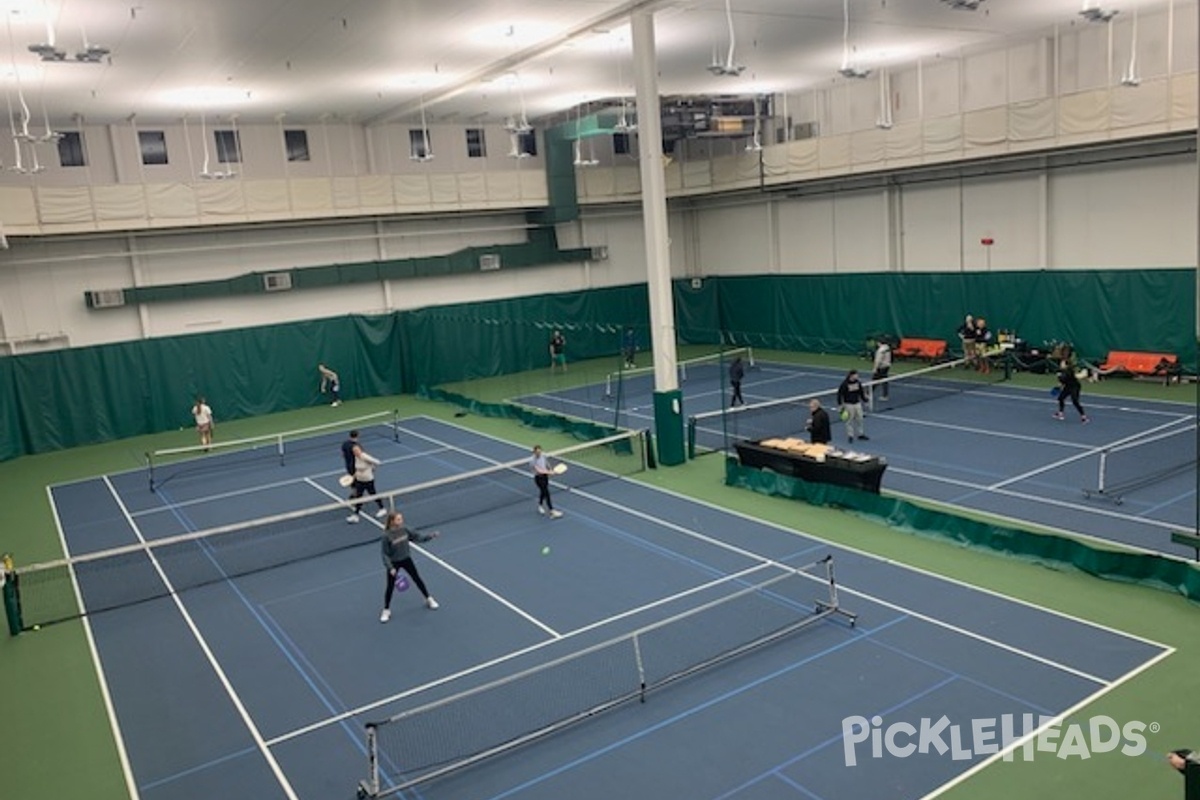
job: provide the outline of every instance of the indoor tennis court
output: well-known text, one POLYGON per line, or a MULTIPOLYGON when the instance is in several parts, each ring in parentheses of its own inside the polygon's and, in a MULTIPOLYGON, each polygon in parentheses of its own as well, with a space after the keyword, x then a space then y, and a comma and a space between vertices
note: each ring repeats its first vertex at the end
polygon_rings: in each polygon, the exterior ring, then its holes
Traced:
MULTIPOLYGON (((86 618, 140 797, 350 797, 367 774, 366 725, 454 695, 485 750, 543 723, 538 707, 581 712, 612 677, 610 661, 584 652, 639 631, 663 632, 645 651, 648 672, 698 664, 756 634, 745 604, 725 602, 743 592, 774 614, 804 621, 829 594, 823 570, 795 571, 831 555, 836 571, 836 605, 857 616, 831 615, 569 727, 551 736, 402 791, 398 796, 434 798, 605 797, 613 780, 662 796, 847 798, 929 794, 995 755, 872 758, 862 744, 856 767, 846 767, 841 720, 857 715, 919 722, 951 708, 964 719, 1058 715, 1103 695, 1172 652, 1169 647, 1010 600, 656 489, 604 468, 614 458, 639 461, 632 449, 597 462, 585 446, 553 489, 565 517, 552 521, 535 513, 532 482, 519 464, 526 448, 428 418, 381 417, 364 430, 363 443, 380 460, 380 492, 432 483, 437 488, 393 495, 414 526, 437 513, 440 538, 419 548, 417 565, 442 607, 428 611, 414 589, 398 595, 390 624, 378 623, 382 576, 375 524, 347 525, 343 505, 290 520, 287 535, 257 524, 246 532, 269 537, 269 568, 208 537, 192 540, 218 575, 201 579, 165 548, 126 572, 77 571, 81 596, 101 609, 86 618), (148 581, 144 594, 113 598, 113 577, 126 584, 148 581), (580 652, 565 682, 553 664, 580 652), (473 509, 453 499, 488 493, 473 509)), ((338 438, 327 434, 298 442, 282 463, 249 450, 207 456, 209 469, 182 468, 152 492, 144 469, 55 486, 50 490, 67 547, 72 556, 314 508, 341 499, 338 438)), ((418 719, 403 746, 380 754, 381 791, 404 781, 406 757, 426 766, 454 760, 464 734, 446 742, 418 719)))

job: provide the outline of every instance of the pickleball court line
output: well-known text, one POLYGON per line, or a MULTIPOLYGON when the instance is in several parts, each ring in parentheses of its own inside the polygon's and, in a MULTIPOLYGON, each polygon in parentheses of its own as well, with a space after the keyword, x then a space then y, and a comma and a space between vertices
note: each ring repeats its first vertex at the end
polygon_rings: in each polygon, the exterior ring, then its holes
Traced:
MULTIPOLYGON (((984 635, 874 596, 845 586, 839 586, 839 591, 846 591, 868 600, 874 601, 893 609, 927 621, 1034 661, 1058 668, 1063 671, 1103 684, 1103 680, 1085 672, 984 635)), ((649 521, 668 529, 753 560, 761 560, 786 570, 791 567, 758 554, 700 533, 662 518, 598 496, 583 490, 573 489, 571 493, 618 510, 623 513, 649 521)), ((424 437, 443 445, 454 446, 447 442, 424 437)), ((480 456, 476 456, 494 463, 504 463, 480 456)), ((411 435, 424 436, 418 432, 407 431, 411 435)), ((819 578, 801 574, 819 582, 819 578)))
POLYGON ((738 572, 733 573, 588 624, 562 634, 557 639, 549 639, 510 652, 426 683, 365 704, 339 715, 301 727, 267 741, 268 746, 274 746, 297 737, 335 724, 346 718, 362 715, 384 706, 505 663, 569 639, 576 638, 608 625, 709 590, 720 585, 738 581, 754 573, 770 568, 769 564, 761 563, 738 572))
MULTIPOLYGON (((203 496, 194 499, 173 501, 171 508, 185 508, 214 501, 226 500, 259 493, 265 490, 270 490, 298 485, 312 479, 344 474, 344 470, 326 470, 317 473, 300 476, 203 496)), ((382 460, 382 465, 392 465, 413 459, 435 455, 439 450, 433 450, 417 452, 396 458, 382 460)), ((131 513, 134 518, 163 513, 167 507, 151 507, 131 513)))
MULTIPOLYGON (((254 743, 289 800, 300 800, 269 748, 246 708, 198 627, 185 606, 152 550, 147 547, 147 556, 169 593, 172 600, 210 665, 251 736, 254 743)), ((106 475, 103 480, 135 535, 142 544, 148 544, 114 487, 106 475)))
MULTIPOLYGON (((487 587, 461 570, 451 565, 426 548, 421 547, 414 542, 411 546, 423 555, 463 581, 523 618, 555 639, 561 638, 562 634, 547 624, 487 587)), ((319 491, 338 500, 345 500, 340 496, 335 494, 313 481, 308 482, 319 491)), ((368 522, 377 526, 382 530, 384 526, 373 518, 368 518, 368 522)))

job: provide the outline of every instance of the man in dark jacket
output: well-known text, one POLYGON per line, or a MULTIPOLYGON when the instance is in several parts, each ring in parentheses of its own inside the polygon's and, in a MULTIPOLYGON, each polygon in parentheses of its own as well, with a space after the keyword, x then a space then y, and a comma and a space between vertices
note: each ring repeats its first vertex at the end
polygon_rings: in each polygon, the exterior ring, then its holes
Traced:
POLYGON ((810 434, 812 444, 828 444, 831 440, 831 422, 828 414, 818 399, 814 398, 809 401, 810 415, 806 423, 806 429, 810 434))

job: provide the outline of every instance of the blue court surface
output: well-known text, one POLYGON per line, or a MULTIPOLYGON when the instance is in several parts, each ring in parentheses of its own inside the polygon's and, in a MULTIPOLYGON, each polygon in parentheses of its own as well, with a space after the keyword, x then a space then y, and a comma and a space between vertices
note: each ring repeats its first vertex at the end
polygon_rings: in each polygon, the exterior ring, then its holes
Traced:
MULTIPOLYGON (((826 581, 795 574, 793 569, 832 555, 842 607, 859 615, 854 626, 837 614, 543 739, 396 795, 431 800, 636 797, 831 800, 924 797, 1000 755, 969 742, 973 721, 990 720, 993 746, 1007 717, 1019 736, 1025 715, 1053 716, 1076 710, 1172 652, 1167 647, 878 559, 615 476, 568 480, 590 468, 575 465, 554 488, 561 520, 538 516, 532 480, 483 477, 512 496, 477 516, 446 515, 440 538, 416 548, 414 559, 441 608, 427 610, 415 588, 396 596, 389 624, 378 621, 385 579, 373 518, 349 526, 342 508, 294 523, 301 538, 327 553, 90 615, 87 620, 132 784, 140 798, 351 798, 368 771, 364 724, 522 671, 698 607, 770 576, 793 576, 765 595, 764 606, 803 617, 829 590, 826 581), (870 743, 847 744, 845 719, 874 717, 919 728, 946 717, 961 741, 947 727, 927 753, 873 756, 870 743)), ((118 474, 52 488, 52 500, 71 555, 311 507, 343 498, 337 436, 280 463, 252 460, 178 474, 151 493, 143 473, 118 474)), ((378 471, 381 492, 523 457, 528 449, 426 418, 402 419, 397 440, 381 431, 364 431, 365 447, 386 463, 378 471)), ((490 708, 466 704, 456 724, 382 756, 382 788, 396 784, 417 747, 437 750, 513 728, 545 706, 568 707, 610 676, 600 672, 563 681, 513 681, 490 708)), ((689 651, 751 622, 715 609, 691 617, 701 623, 645 661, 691 658, 689 651)), ((84 602, 107 592, 100 572, 78 577, 84 602)), ((146 580, 172 581, 172 565, 147 562, 146 580)), ((1067 451, 1073 437, 1099 434, 1047 425, 1067 451)), ((417 529, 434 506, 404 509, 417 529)), ((1041 407, 1022 424, 1040 429, 1041 407)), ((889 419, 897 432, 918 423, 889 419)), ((216 548, 205 554, 217 563, 227 555, 216 548)), ((871 420, 886 441, 884 420, 871 420)))
MULTIPOLYGON (((1052 417, 1058 403, 1048 392, 1055 379, 1047 375, 1045 390, 998 382, 969 385, 969 391, 935 391, 909 399, 901 381, 891 387, 896 409, 877 396, 877 411, 867 413, 867 441, 847 442, 845 427, 835 420, 833 444, 888 459, 882 489, 969 510, 988 512, 1058 530, 1119 543, 1125 546, 1189 559, 1195 554, 1189 547, 1171 543, 1170 532, 1197 527, 1197 412, 1194 404, 1170 401, 1170 389, 1163 389, 1163 402, 1089 395, 1085 383, 1083 401, 1090 420, 1085 426, 1069 403, 1063 421, 1052 417), (1100 493, 1103 457, 1104 484, 1115 490, 1100 493), (1160 475, 1163 464, 1176 467, 1160 475)), ((751 413, 729 417, 742 424, 741 437, 790 436, 806 438, 807 404, 784 406, 768 416, 754 414, 754 405, 830 389, 822 401, 828 409, 834 404, 832 393, 845 372, 827 369, 761 362, 746 375, 743 391, 751 413), (755 425, 745 423, 758 415, 755 425)), ((686 416, 718 413, 729 392, 716 365, 695 371, 682 386, 686 416)), ((652 376, 640 376, 623 387, 620 422, 628 428, 653 428, 652 376)), ((525 404, 560 411, 567 397, 576 408, 590 393, 578 389, 520 398, 525 404)), ((725 431, 720 417, 704 420, 698 428, 697 443, 712 450, 723 447, 725 431)))

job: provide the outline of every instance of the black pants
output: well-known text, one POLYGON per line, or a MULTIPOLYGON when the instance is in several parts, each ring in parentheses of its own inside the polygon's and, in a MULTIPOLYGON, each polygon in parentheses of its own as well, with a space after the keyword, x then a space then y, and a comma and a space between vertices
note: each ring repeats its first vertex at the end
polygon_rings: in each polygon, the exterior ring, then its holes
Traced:
POLYGON ((741 386, 741 380, 737 381, 731 381, 732 391, 732 395, 730 405, 737 405, 738 403, 745 404, 745 401, 742 395, 741 386))
POLYGON ((548 510, 553 510, 549 487, 549 475, 545 474, 536 474, 534 478, 535 485, 538 487, 539 493, 538 501, 540 506, 545 506, 548 510))
MULTIPOLYGON (((351 496, 351 500, 367 496, 376 495, 377 492, 374 480, 368 481, 360 481, 356 479, 353 484, 353 490, 351 496)), ((354 514, 360 514, 363 505, 363 502, 359 502, 354 505, 354 514)), ((385 507, 382 499, 376 498, 375 502, 381 510, 385 507)))
POLYGON ((1066 400, 1070 399, 1074 407, 1081 416, 1086 415, 1080 401, 1081 391, 1081 387, 1077 386, 1061 388, 1058 398, 1059 413, 1064 411, 1066 400))
MULTIPOLYGON (((426 586, 420 576, 411 557, 409 557, 397 562, 392 562, 393 570, 403 569, 409 576, 413 583, 427 599, 429 595, 426 586)), ((384 609, 389 608, 395 589, 395 576, 390 570, 387 576, 387 585, 385 594, 384 609)))
POLYGON ((872 375, 872 381, 885 381, 872 389, 880 391, 880 398, 887 401, 889 394, 889 385, 886 381, 889 375, 890 367, 883 367, 874 371, 872 375))

